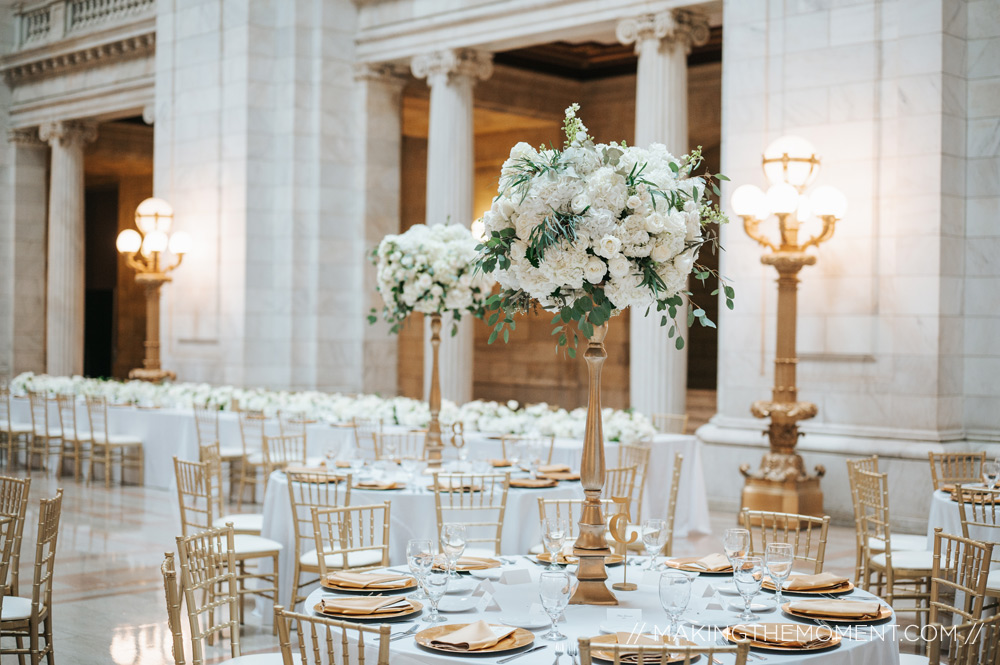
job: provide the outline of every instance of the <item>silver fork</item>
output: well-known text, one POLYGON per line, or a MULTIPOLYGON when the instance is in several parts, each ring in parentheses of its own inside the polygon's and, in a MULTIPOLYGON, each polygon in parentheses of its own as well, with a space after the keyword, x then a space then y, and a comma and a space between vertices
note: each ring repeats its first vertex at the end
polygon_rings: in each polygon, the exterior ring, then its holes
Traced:
POLYGON ((390 641, 394 641, 415 633, 419 627, 420 624, 416 624, 405 632, 396 634, 390 637, 390 641))
POLYGON ((578 653, 578 649, 577 645, 575 641, 570 641, 567 647, 567 653, 572 659, 573 665, 578 665, 577 657, 578 653))
POLYGON ((565 652, 565 647, 562 643, 556 644, 555 653, 555 658, 552 665, 558 665, 559 661, 561 657, 565 652))

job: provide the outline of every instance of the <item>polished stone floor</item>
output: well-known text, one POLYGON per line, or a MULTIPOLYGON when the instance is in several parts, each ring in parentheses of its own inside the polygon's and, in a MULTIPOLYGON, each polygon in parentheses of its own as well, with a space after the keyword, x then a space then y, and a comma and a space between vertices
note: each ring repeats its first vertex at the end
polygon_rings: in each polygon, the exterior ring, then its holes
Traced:
MULTIPOLYGON (((88 486, 68 478, 59 480, 38 471, 31 473, 32 482, 21 564, 22 594, 29 593, 38 499, 54 495, 59 486, 65 490, 53 595, 55 650, 59 665, 110 663, 116 665, 165 665, 172 662, 160 567, 164 552, 174 550, 174 536, 180 532, 176 493, 133 486, 88 486)), ((854 554, 854 533, 849 528, 832 528, 827 553, 827 569, 853 576, 854 554)), ((271 622, 249 613, 242 637, 243 654, 276 650, 276 639, 271 633, 271 622)), ((677 555, 722 551, 717 535, 679 541, 674 549, 677 555)), ((719 535, 736 520, 733 514, 713 514, 713 531, 719 535)), ((223 653, 216 650, 216 661, 225 659, 223 653)))

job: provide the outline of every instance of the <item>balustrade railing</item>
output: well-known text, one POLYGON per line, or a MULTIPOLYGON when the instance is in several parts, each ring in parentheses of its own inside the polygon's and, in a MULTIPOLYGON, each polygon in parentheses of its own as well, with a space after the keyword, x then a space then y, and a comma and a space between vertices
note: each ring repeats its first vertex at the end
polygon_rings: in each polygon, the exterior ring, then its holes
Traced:
POLYGON ((65 38, 94 30, 113 26, 136 18, 150 16, 155 12, 156 0, 53 0, 43 3, 33 3, 22 8, 14 15, 19 22, 18 38, 18 48, 22 49, 58 41, 65 38))

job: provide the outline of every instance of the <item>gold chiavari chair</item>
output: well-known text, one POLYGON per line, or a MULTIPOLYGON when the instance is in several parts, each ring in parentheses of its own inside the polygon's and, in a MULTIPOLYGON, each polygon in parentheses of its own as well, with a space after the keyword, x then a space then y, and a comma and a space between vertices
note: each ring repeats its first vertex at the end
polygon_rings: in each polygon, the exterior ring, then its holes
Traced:
POLYGON ((29 449, 33 429, 31 423, 14 423, 11 402, 11 397, 9 389, 5 387, 0 387, 0 461, 5 461, 7 468, 10 469, 14 461, 22 450, 26 453, 29 449))
MULTIPOLYGON (((946 632, 941 624, 932 624, 930 632, 931 638, 928 643, 928 657, 919 661, 935 665, 1000 665, 1000 614, 989 618, 965 623, 946 632), (947 636, 951 640, 948 659, 941 657, 947 636)), ((918 662, 910 654, 900 654, 901 665, 907 665, 918 662)))
MULTIPOLYGON (((241 599, 247 595, 258 595, 278 603, 279 595, 279 556, 283 546, 276 541, 257 535, 240 533, 234 536, 234 546, 237 569, 238 592, 241 599), (247 572, 246 563, 270 558, 273 564, 272 571, 268 573, 259 571, 254 573, 247 572), (263 587, 246 588, 247 579, 261 580, 263 587)), ((212 495, 212 473, 209 463, 183 461, 173 457, 183 537, 193 536, 201 532, 222 528, 217 525, 221 518, 232 522, 232 516, 215 519, 215 508, 217 503, 212 495)))
POLYGON ((982 482, 982 466, 986 461, 986 452, 982 451, 978 453, 941 453, 929 452, 928 455, 933 485, 936 491, 947 485, 952 485, 982 482))
POLYGON ((863 558, 862 588, 868 592, 875 586, 875 594, 884 598, 897 613, 901 611, 914 612, 921 626, 924 615, 928 612, 930 578, 933 571, 933 553, 929 551, 895 551, 892 545, 888 483, 888 474, 856 470, 853 474, 865 531, 865 554, 863 558), (912 607, 898 607, 896 601, 907 600, 914 602, 912 607))
POLYGON ((354 418, 352 422, 355 439, 355 444, 358 452, 363 458, 374 460, 378 458, 377 441, 375 435, 383 432, 383 424, 381 419, 354 418))
POLYGON ((426 439, 426 431, 409 431, 407 432, 385 432, 373 434, 376 453, 376 459, 396 460, 401 459, 426 459, 425 443, 426 439))
POLYGON ((685 434, 687 429, 688 421, 688 414, 680 414, 656 413, 652 415, 653 424, 657 431, 662 433, 685 434))
POLYGON ((343 665, 363 665, 367 660, 364 656, 366 649, 377 647, 378 651, 376 665, 389 665, 390 625, 382 624, 378 626, 366 625, 286 611, 279 606, 275 608, 275 621, 278 626, 279 644, 286 665, 297 663, 320 665, 336 663, 343 665), (291 645, 291 625, 294 621, 296 627, 298 650, 291 645), (375 642, 369 647, 365 639, 366 634, 375 642), (339 637, 333 632, 339 629, 339 637))
POLYGON ((266 483, 264 472, 265 464, 263 449, 266 426, 266 418, 262 411, 240 410, 239 415, 239 421, 243 456, 240 462, 237 501, 237 507, 241 510, 246 486, 250 485, 251 490, 250 502, 256 503, 256 489, 258 481, 262 476, 266 483))
POLYGON ((83 464, 92 440, 90 432, 85 430, 77 420, 76 396, 71 394, 63 394, 56 397, 61 428, 62 433, 57 474, 60 478, 63 472, 65 459, 69 459, 73 461, 74 479, 79 480, 83 470, 83 464))
POLYGON ((14 530, 8 532, 12 540, 11 547, 8 572, 9 578, 5 576, 0 576, 0 597, 18 594, 19 566, 19 561, 23 537, 23 529, 25 524, 31 479, 0 476, 0 516, 11 519, 9 526, 14 530))
POLYGON ((124 485, 125 470, 131 468, 137 470, 139 486, 144 484, 144 453, 142 440, 132 435, 110 435, 108 424, 107 405, 105 398, 88 396, 86 402, 92 440, 91 445, 90 472, 88 483, 93 481, 95 468, 98 463, 103 463, 105 487, 110 487, 114 458, 117 453, 121 481, 124 485), (129 453, 133 453, 130 460, 129 453))
POLYGON ((768 543, 788 543, 792 545, 794 561, 806 564, 817 574, 823 571, 830 518, 826 516, 821 518, 796 514, 743 509, 741 516, 742 526, 750 532, 750 549, 752 555, 764 557, 768 543))
MULTIPOLYGON (((963 537, 983 542, 1000 543, 1000 490, 981 488, 971 488, 959 485, 956 489, 963 537)), ((1000 598, 1000 548, 994 548, 985 594, 989 598, 1000 598)))
POLYGON ((6 591, 7 585, 7 580, 12 560, 12 555, 15 538, 15 532, 17 525, 13 517, 5 515, 0 515, 0 617, 3 616, 2 608, 4 596, 11 595, 6 591))
POLYGON ((236 534, 261 535, 263 523, 263 515, 259 513, 242 513, 225 514, 225 496, 223 484, 220 457, 218 452, 219 446, 216 441, 208 444, 199 446, 199 461, 208 465, 206 482, 209 483, 209 496, 215 503, 217 507, 213 512, 222 516, 213 521, 212 526, 221 527, 228 523, 232 523, 236 534))
POLYGON ((439 473, 434 476, 434 488, 437 522, 437 533, 441 534, 444 523, 460 523, 466 525, 466 554, 470 556, 493 556, 500 555, 507 496, 510 485, 510 473, 479 474, 439 473))
POLYGON ((49 426, 49 399, 46 394, 35 391, 28 391, 32 424, 32 434, 29 446, 28 469, 32 468, 32 459, 37 455, 40 459, 40 465, 43 470, 48 470, 48 459, 51 454, 58 454, 62 432, 61 428, 49 426))
POLYGON ((312 507, 313 530, 320 578, 325 578, 329 571, 350 570, 360 572, 389 566, 390 510, 390 501, 382 504, 324 508, 312 507))
POLYGON ((349 506, 352 478, 348 473, 346 479, 328 471, 310 470, 308 471, 287 471, 286 475, 295 535, 294 565, 291 606, 293 610, 306 596, 298 594, 300 590, 313 584, 318 579, 311 579, 304 582, 300 581, 302 573, 318 574, 320 569, 313 530, 313 522, 312 509, 342 506, 349 506))
POLYGON ((290 435, 306 437, 307 431, 307 425, 310 421, 305 412, 297 411, 287 411, 279 410, 277 414, 278 418, 279 433, 283 435, 290 435))
POLYGON ((263 435, 264 475, 265 482, 272 472, 283 469, 290 465, 305 465, 307 461, 307 452, 305 435, 298 435, 292 434, 286 435, 280 434, 276 436, 263 435))
POLYGON ((218 443, 218 451, 221 465, 229 464, 230 492, 232 494, 238 482, 238 465, 243 461, 244 455, 243 446, 223 446, 220 437, 219 417, 220 411, 218 407, 201 406, 195 405, 193 408, 196 427, 196 431, 199 447, 207 446, 214 442, 218 443))
POLYGON ((54 648, 52 638, 52 588, 61 509, 62 493, 61 488, 53 498, 40 500, 31 597, 11 596, 2 598, 3 604, 2 618, 0 618, 0 633, 16 640, 16 647, 0 646, 0 656, 7 654, 30 657, 31 663, 38 664, 44 655, 50 664, 54 662, 54 648), (22 647, 24 638, 28 640, 28 647, 22 647), (42 639, 46 645, 41 646, 42 639))
POLYGON ((634 522, 642 523, 643 498, 645 489, 647 472, 651 453, 650 446, 641 444, 622 444, 618 446, 617 459, 617 468, 636 466, 636 480, 638 496, 635 505, 635 513, 631 515, 634 522))
POLYGON ((940 613, 952 614, 951 624, 958 623, 956 616, 968 622, 978 620, 982 615, 994 544, 981 542, 958 536, 943 533, 939 526, 935 531, 931 587, 929 624, 941 622, 940 613), (946 599, 950 599, 954 604, 949 604, 946 599))
MULTIPOLYGON (((541 464, 551 464, 554 448, 555 436, 538 436, 502 435, 501 440, 502 457, 508 460, 508 454, 514 451, 514 447, 519 447, 523 455, 528 455, 530 451, 535 451, 541 464)), ((526 465, 529 460, 523 458, 520 463, 526 465)))
MULTIPOLYGON (((578 524, 582 516, 583 499, 547 499, 539 497, 538 500, 540 525, 544 525, 545 519, 567 519, 570 529, 567 540, 575 540, 578 536, 578 524)), ((621 509, 621 504, 616 504, 610 499, 601 499, 602 511, 605 523, 609 522, 611 516, 621 509)), ((530 553, 537 554, 544 552, 544 547, 540 544, 530 548, 530 553)), ((615 550, 617 544, 608 535, 608 546, 615 550)))
POLYGON ((635 482, 637 470, 636 466, 609 468, 605 473, 605 480, 601 497, 607 499, 617 497, 626 499, 625 508, 631 516, 633 512, 633 506, 635 482))
POLYGON ((711 663, 722 662, 715 656, 726 655, 735 655, 735 665, 745 665, 749 654, 750 642, 746 640, 741 640, 732 645, 686 646, 665 645, 661 646, 641 646, 637 645, 592 643, 590 638, 578 638, 580 661, 582 665, 590 665, 594 663, 592 652, 602 651, 602 662, 606 662, 605 653, 614 665, 638 662, 647 665, 689 665, 705 657, 704 662, 711 663))
MULTIPOLYGON (((665 518, 669 538, 662 551, 663 556, 672 557, 672 548, 674 541, 674 530, 678 492, 684 456, 680 453, 675 453, 671 477, 671 481, 666 510, 665 518)), ((645 548, 642 542, 640 530, 642 522, 641 517, 635 517, 630 521, 627 534, 636 533, 637 537, 633 543, 628 545, 629 551, 644 552, 645 548)), ((639 490, 640 504, 639 512, 641 512, 642 489, 639 490)), ((609 536, 609 544, 614 541, 609 536)), ((659 517, 657 514, 652 517, 659 517)))

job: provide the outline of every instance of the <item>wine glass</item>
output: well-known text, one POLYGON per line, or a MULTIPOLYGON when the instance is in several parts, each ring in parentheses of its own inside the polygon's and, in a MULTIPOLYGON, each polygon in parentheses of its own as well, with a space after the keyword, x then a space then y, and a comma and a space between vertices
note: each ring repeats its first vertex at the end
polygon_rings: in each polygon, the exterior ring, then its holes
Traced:
POLYGON ((556 623, 559 617, 568 605, 571 589, 571 581, 567 572, 561 571, 546 571, 541 573, 539 580, 539 594, 543 608, 548 615, 552 623, 551 629, 540 638, 551 641, 566 640, 566 636, 559 632, 556 627, 556 623))
POLYGON ((449 573, 444 571, 436 570, 432 567, 425 575, 421 583, 430 607, 430 613, 423 617, 424 622, 434 623, 447 622, 446 618, 439 615, 438 610, 438 604, 440 600, 446 592, 450 580, 449 573))
MULTIPOLYGON (((432 548, 432 544, 430 540, 412 539, 407 542, 407 559, 410 570, 422 586, 423 578, 433 566, 434 555, 432 548)), ((421 588, 413 597, 419 600, 427 599, 421 588)))
POLYGON ((569 525, 568 520, 561 518, 546 518, 543 522, 542 526, 543 530, 543 543, 551 558, 549 566, 546 570, 553 571, 560 571, 561 569, 556 563, 558 555, 569 533, 569 525))
POLYGON ((724 553, 732 566, 735 558, 744 557, 749 553, 750 539, 750 534, 748 530, 743 528, 731 528, 726 530, 723 541, 724 553))
POLYGON ((421 460, 410 457, 405 457, 401 459, 401 466, 407 477, 407 483, 412 489, 416 489, 417 479, 417 474, 422 464, 421 460))
POLYGON ((507 459, 511 465, 511 469, 516 471, 519 467, 519 463, 521 459, 521 446, 519 441, 513 441, 506 447, 507 459))
POLYGON ((744 610, 738 617, 741 621, 748 622, 756 620, 760 617, 749 610, 753 599, 761 590, 764 572, 764 563, 762 557, 756 556, 736 557, 733 562, 734 574, 734 581, 737 589, 744 601, 744 610))
POLYGON ((456 567, 458 559, 462 556, 466 546, 466 528, 464 524, 452 523, 446 523, 442 526, 441 537, 441 542, 442 550, 446 558, 449 576, 457 580, 457 574, 456 567))
POLYGON ((668 532, 666 521, 662 519, 648 519, 643 521, 641 528, 642 539, 649 561, 645 570, 653 570, 655 566, 656 557, 662 550, 668 538, 668 532))
POLYGON ((984 462, 982 466, 982 475, 983 481, 987 488, 994 489, 997 485, 998 479, 1000 479, 1000 465, 996 462, 984 462))
POLYGON ((684 612, 689 604, 691 593, 691 578, 683 572, 670 570, 661 573, 659 584, 659 596, 661 605, 670 618, 669 635, 677 635, 678 624, 680 617, 684 612))
POLYGON ((792 570, 794 559, 793 546, 788 543, 775 542, 767 544, 765 551, 765 563, 768 574, 774 583, 776 590, 776 602, 779 608, 782 603, 782 589, 792 570))

